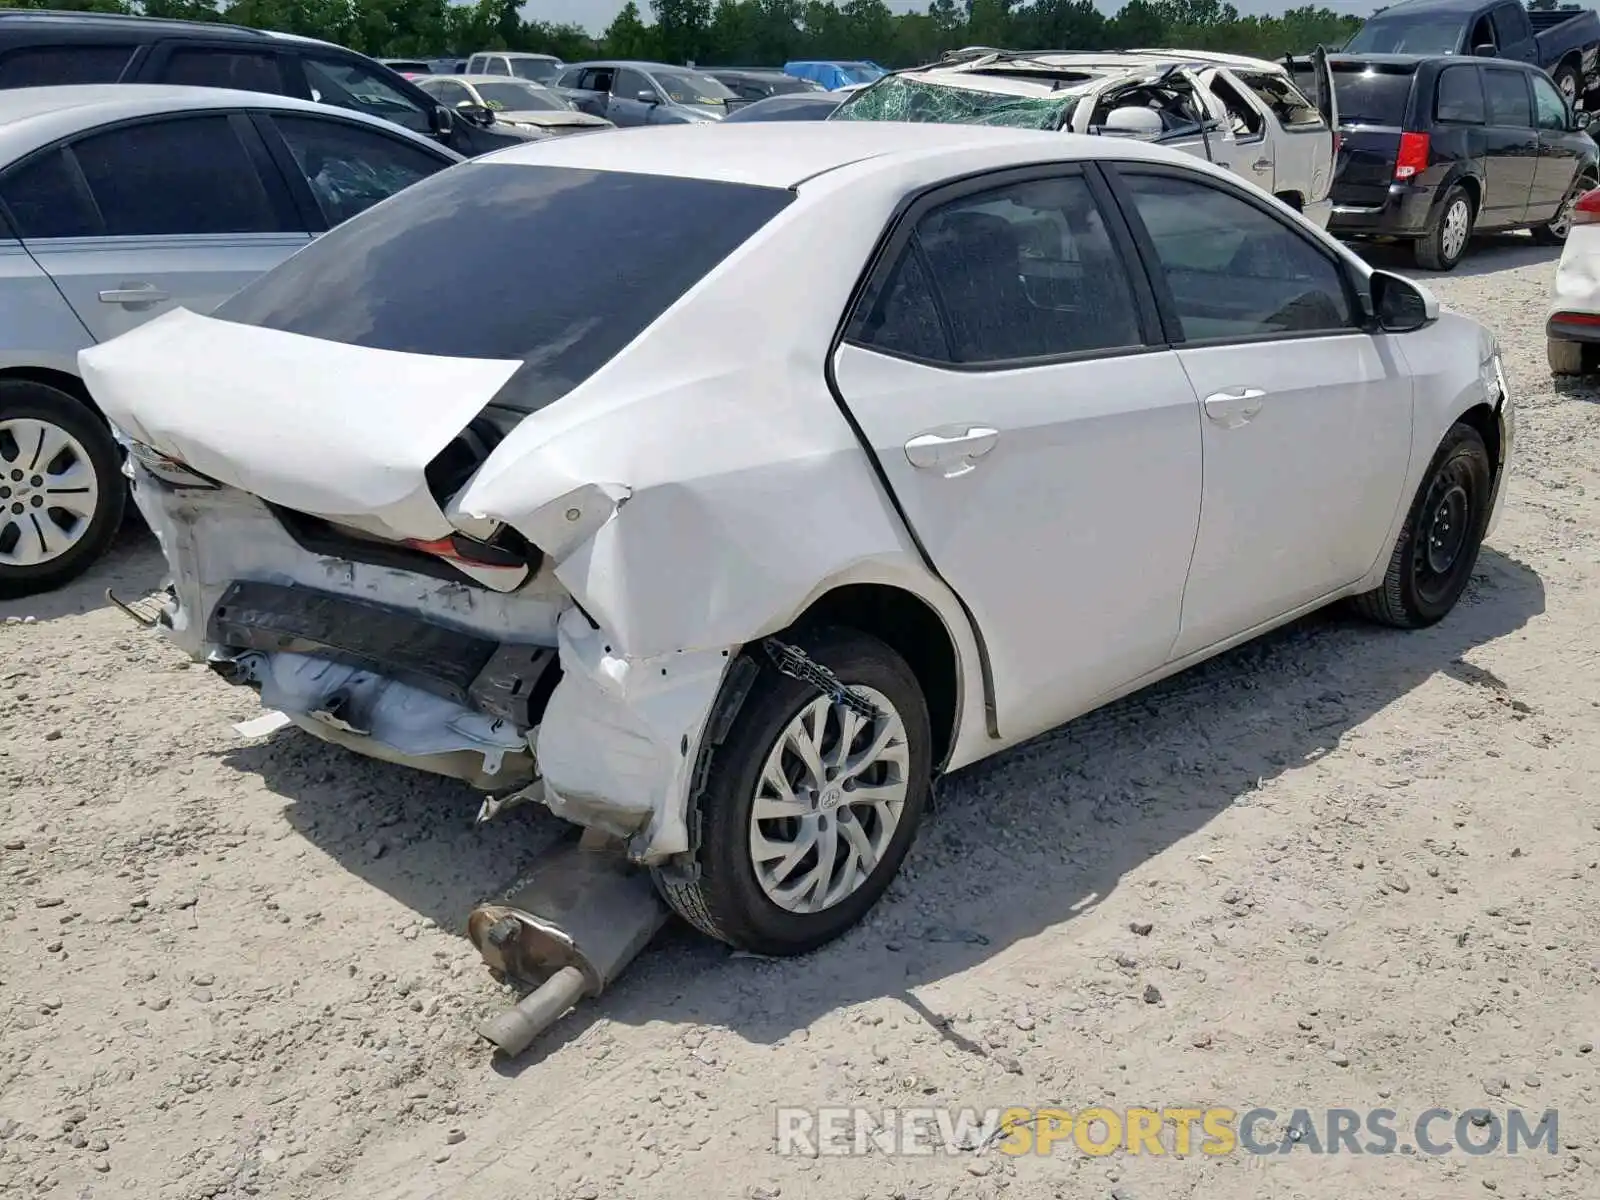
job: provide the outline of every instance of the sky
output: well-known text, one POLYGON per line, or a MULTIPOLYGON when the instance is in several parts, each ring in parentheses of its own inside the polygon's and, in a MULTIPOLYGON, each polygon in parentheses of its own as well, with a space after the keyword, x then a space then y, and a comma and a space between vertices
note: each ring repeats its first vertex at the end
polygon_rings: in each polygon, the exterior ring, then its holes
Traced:
MULTIPOLYGON (((626 0, 538 0, 522 8, 524 17, 557 24, 566 23, 576 24, 593 34, 601 33, 621 9, 626 0)), ((1307 0, 1232 0, 1243 15, 1254 15, 1281 12, 1307 0)), ((1360 15, 1367 15, 1380 0, 1309 0, 1340 12, 1350 12, 1360 15)), ((898 13, 926 8, 926 0, 885 0, 891 10, 898 13)), ((1098 7, 1109 14, 1121 7, 1121 0, 1096 0, 1098 7)), ((638 0, 640 11, 649 19, 648 0, 638 0)))

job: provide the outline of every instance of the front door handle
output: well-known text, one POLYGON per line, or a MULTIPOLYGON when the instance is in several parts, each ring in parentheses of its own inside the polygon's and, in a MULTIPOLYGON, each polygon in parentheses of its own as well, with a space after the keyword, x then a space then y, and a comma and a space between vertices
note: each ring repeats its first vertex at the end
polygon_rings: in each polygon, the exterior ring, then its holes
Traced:
POLYGON ((1263 171, 1271 168, 1275 164, 1272 159, 1263 157, 1257 160, 1253 165, 1254 169, 1258 171, 1263 171))
POLYGON ((97 296, 101 302, 129 306, 142 306, 168 300, 170 295, 148 283, 134 281, 123 283, 119 288, 100 290, 97 296))
POLYGON ((1234 429, 1245 425, 1261 411, 1265 390, 1249 387, 1217 391, 1205 397, 1203 404, 1207 417, 1225 428, 1234 429))
POLYGON ((946 478, 958 477, 975 469, 975 460, 989 453, 998 442, 998 430, 989 427, 967 426, 962 431, 949 433, 927 432, 915 436, 906 442, 904 448, 908 460, 912 466, 921 469, 941 470, 946 478))

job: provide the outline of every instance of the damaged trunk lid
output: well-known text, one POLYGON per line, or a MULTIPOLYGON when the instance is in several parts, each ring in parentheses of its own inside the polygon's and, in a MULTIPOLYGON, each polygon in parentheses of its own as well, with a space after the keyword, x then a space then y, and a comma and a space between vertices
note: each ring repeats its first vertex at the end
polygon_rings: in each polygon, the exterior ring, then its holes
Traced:
POLYGON ((794 197, 789 190, 711 180, 511 162, 464 163, 419 182, 329 232, 204 317, 180 309, 79 355, 83 378, 109 418, 126 435, 207 478, 259 496, 290 526, 303 515, 338 526, 330 557, 353 537, 384 540, 451 560, 452 566, 501 591, 522 585, 540 552, 490 516, 471 516, 453 505, 511 427, 582 385, 794 197))

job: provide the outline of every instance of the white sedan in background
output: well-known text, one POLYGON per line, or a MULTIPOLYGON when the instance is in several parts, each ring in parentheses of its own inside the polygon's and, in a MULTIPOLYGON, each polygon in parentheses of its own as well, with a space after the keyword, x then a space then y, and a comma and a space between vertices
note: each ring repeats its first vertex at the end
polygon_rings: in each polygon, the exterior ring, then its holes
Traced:
POLYGON ((1550 369, 1556 375, 1576 375, 1600 371, 1600 188, 1586 193, 1576 201, 1556 274, 1552 304, 1547 321, 1547 353, 1550 369))
POLYGON ((1497 507, 1514 431, 1494 337, 1403 278, 1373 269, 1261 190, 1178 151, 1100 137, 930 124, 826 123, 657 127, 514 149, 439 174, 332 231, 209 315, 175 312, 81 357, 90 390, 135 445, 136 500, 161 538, 175 580, 163 621, 176 643, 314 734, 364 753, 506 790, 527 787, 560 816, 618 837, 683 917, 709 935, 764 954, 798 954, 845 932, 883 893, 911 843, 935 774, 968 765, 1329 602, 1349 597, 1374 620, 1411 629, 1441 620, 1459 599, 1497 507), (797 278, 780 309, 749 301, 797 278))

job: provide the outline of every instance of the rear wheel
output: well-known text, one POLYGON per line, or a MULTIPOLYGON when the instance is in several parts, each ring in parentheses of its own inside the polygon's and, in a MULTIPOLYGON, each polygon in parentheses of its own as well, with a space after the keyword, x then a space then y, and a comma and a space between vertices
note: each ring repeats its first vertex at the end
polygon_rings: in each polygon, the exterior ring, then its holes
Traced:
POLYGON ((1464 189, 1457 185, 1450 188, 1441 204, 1433 226, 1413 247, 1418 266, 1428 270, 1447 271, 1453 269, 1464 255, 1470 238, 1475 214, 1471 198, 1464 189))
POLYGON ((912 841, 926 802, 931 772, 931 742, 928 710, 914 674, 896 652, 873 637, 844 628, 794 636, 794 643, 879 711, 872 720, 765 663, 723 742, 711 748, 703 785, 691 802, 690 829, 699 833, 694 865, 688 872, 668 868, 656 874, 657 886, 673 909, 698 930, 739 948, 768 955, 802 954, 839 936, 859 921, 888 887, 912 841))
POLYGON ((26 596, 59 587, 81 574, 99 557, 114 536, 122 520, 126 498, 118 448, 105 425, 82 402, 62 390, 33 381, 0 380, 0 597, 26 596))
POLYGON ((1357 610, 1374 621, 1402 628, 1421 628, 1439 621, 1455 606, 1471 575, 1489 517, 1493 493, 1493 470, 1482 436, 1469 425, 1453 424, 1440 446, 1418 492, 1394 548, 1384 580, 1377 589, 1352 598, 1357 610))
POLYGON ((1571 229, 1575 205, 1582 195, 1596 186, 1596 181, 1593 176, 1585 174, 1577 177, 1565 197, 1554 219, 1544 225, 1533 227, 1531 231, 1535 241, 1544 245, 1563 245, 1571 229))
POLYGON ((1552 374, 1560 376, 1575 376, 1597 372, 1600 367, 1600 346, 1553 338, 1547 338, 1547 358, 1552 374))

